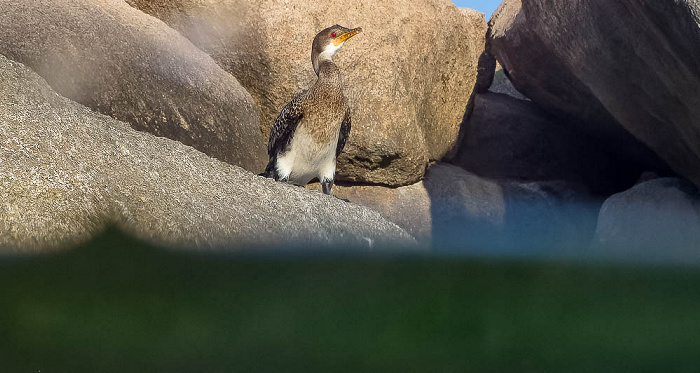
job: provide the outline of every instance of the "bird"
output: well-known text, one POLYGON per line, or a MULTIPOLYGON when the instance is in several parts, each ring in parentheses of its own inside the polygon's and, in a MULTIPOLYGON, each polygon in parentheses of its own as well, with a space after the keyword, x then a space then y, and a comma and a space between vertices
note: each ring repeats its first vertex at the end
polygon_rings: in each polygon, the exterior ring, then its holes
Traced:
POLYGON ((279 181, 304 186, 317 177, 325 194, 330 195, 335 176, 337 157, 342 153, 351 129, 350 109, 344 90, 340 68, 333 62, 333 57, 348 39, 363 31, 360 27, 351 29, 338 25, 334 25, 319 32, 315 37, 312 44, 311 59, 317 78, 312 87, 297 94, 281 110, 275 121, 269 137, 268 148, 269 162, 265 170, 261 175, 279 181))

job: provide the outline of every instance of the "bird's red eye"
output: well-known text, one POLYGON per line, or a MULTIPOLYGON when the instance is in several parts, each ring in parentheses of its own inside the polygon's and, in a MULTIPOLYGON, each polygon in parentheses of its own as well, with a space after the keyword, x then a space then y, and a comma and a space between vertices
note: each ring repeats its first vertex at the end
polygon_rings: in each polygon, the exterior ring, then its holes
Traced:
POLYGON ((331 33, 331 35, 334 39, 337 35, 335 31, 331 33))

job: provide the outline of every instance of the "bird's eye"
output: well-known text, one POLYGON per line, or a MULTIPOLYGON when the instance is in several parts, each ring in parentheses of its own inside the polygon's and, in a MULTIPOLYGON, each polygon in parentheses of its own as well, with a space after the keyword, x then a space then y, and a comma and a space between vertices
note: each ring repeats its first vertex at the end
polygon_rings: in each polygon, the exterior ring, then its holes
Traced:
POLYGON ((334 30, 331 34, 331 35, 334 39, 337 35, 335 31, 334 30))

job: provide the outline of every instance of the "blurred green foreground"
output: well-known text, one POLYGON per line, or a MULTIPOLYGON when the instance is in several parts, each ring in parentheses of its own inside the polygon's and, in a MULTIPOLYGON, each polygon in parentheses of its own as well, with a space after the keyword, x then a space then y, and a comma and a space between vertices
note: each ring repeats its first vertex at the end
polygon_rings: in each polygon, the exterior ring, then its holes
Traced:
POLYGON ((399 257, 386 255, 244 255, 173 252, 149 247, 110 230, 90 244, 76 250, 41 257, 0 259, 0 372, 132 372, 385 371, 452 372, 475 371, 696 371, 700 365, 700 271, 693 268, 639 268, 570 264, 501 262, 458 258, 399 257))

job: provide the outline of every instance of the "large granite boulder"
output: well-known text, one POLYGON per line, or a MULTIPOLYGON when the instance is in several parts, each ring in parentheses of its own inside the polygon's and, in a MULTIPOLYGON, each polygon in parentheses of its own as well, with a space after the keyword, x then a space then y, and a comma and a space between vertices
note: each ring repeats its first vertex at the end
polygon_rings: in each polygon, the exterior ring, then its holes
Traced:
POLYGON ((453 162, 474 173, 484 177, 531 182, 537 181, 561 180, 586 185, 596 194, 609 195, 629 188, 637 179, 642 170, 635 165, 621 160, 608 150, 603 142, 572 125, 565 119, 553 116, 531 102, 496 93, 475 94, 473 110, 464 125, 462 143, 453 162))
POLYGON ((441 159, 455 145, 460 124, 475 81, 477 60, 483 49, 486 26, 482 13, 457 8, 448 0, 394 0, 378 2, 369 0, 324 2, 257 0, 250 1, 234 0, 127 0, 130 4, 163 20, 186 36, 235 76, 251 93, 259 104, 263 131, 267 135, 280 109, 298 92, 311 86, 316 77, 311 66, 310 57, 311 42, 318 31, 333 24, 363 28, 364 32, 348 42, 334 58, 345 77, 346 91, 352 108, 353 130, 344 154, 339 158, 338 173, 339 179, 397 186, 414 183, 422 178, 428 159, 441 159))
POLYGON ((266 157, 264 144, 259 125, 259 118, 253 99, 232 75, 223 70, 215 61, 170 27, 120 1, 62 0, 0 0, 0 53, 27 65, 44 77, 57 92, 102 113, 129 123, 136 129, 177 140, 217 158, 255 172, 264 168, 266 157))
POLYGON ((491 19, 487 44, 490 51, 499 60, 517 89, 538 104, 551 112, 578 120, 588 130, 609 141, 615 149, 632 158, 643 160, 653 167, 661 169, 665 166, 642 145, 648 146, 676 171, 700 186, 700 112, 700 3, 695 0, 660 1, 656 0, 523 0, 505 0, 491 19))
POLYGON ((201 247, 221 247, 319 245, 354 246, 409 245, 415 241, 404 231, 369 209, 341 201, 335 198, 256 176, 240 168, 209 157, 190 147, 174 141, 134 130, 124 123, 96 113, 57 94, 40 77, 24 66, 0 56, 0 206, 0 249, 5 250, 40 250, 58 247, 87 239, 108 224, 115 224, 141 239, 170 246, 201 247))
POLYGON ((606 200, 601 210, 593 246, 594 250, 607 256, 632 260, 655 261, 669 261, 679 263, 700 263, 700 193, 695 185, 683 179, 671 178, 659 178, 640 183, 629 190, 615 195, 606 200))

